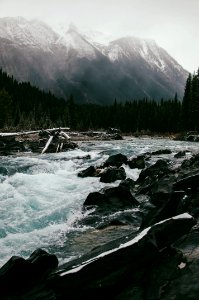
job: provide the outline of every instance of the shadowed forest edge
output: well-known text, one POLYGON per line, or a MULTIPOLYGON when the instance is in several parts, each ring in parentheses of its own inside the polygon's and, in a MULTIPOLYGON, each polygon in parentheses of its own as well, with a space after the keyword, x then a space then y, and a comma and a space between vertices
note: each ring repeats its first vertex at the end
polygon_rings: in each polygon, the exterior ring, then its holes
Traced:
POLYGON ((186 84, 183 100, 179 100, 176 93, 173 99, 161 100, 158 102, 152 99, 129 100, 124 103, 121 103, 113 99, 113 104, 108 106, 102 106, 90 103, 84 104, 78 104, 71 94, 67 101, 57 98, 50 92, 44 92, 26 82, 20 83, 11 76, 0 70, 0 127, 1 131, 26 130, 64 126, 68 126, 72 129, 77 130, 97 130, 112 127, 118 127, 122 132, 129 133, 143 132, 147 134, 154 133, 175 133, 183 131, 192 130, 199 131, 199 71, 193 75, 189 74, 186 84))

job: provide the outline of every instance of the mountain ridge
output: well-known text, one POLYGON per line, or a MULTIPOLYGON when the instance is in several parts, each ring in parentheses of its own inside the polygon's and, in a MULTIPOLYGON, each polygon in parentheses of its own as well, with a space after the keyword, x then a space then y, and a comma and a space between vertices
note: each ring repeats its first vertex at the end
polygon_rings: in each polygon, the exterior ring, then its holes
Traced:
POLYGON ((110 104, 116 98, 120 101, 124 101, 134 99, 140 99, 145 97, 158 100, 162 98, 168 99, 177 93, 181 99, 184 92, 184 87, 188 74, 163 48, 159 47, 155 41, 148 39, 142 39, 130 36, 113 40, 106 45, 97 43, 88 38, 76 28, 72 26, 62 35, 55 31, 48 25, 41 21, 36 20, 28 21, 23 18, 19 17, 17 18, 0 18, 0 67, 20 81, 29 81, 36 86, 45 90, 50 90, 56 95, 60 97, 68 98, 70 94, 73 94, 77 102, 86 103, 110 104))

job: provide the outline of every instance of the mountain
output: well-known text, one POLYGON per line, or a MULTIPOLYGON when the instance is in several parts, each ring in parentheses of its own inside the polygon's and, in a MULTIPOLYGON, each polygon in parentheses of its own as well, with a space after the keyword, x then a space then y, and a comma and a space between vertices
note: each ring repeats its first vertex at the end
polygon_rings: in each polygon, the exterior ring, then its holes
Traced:
POLYGON ((58 96, 66 98, 71 94, 73 94, 77 102, 109 104, 113 102, 116 97, 120 101, 124 101, 146 97, 156 99, 173 97, 177 91, 179 97, 182 97, 188 72, 181 67, 165 50, 161 48, 152 40, 146 40, 133 37, 125 37, 103 44, 95 41, 95 34, 92 38, 82 33, 73 25, 71 26, 61 34, 56 32, 43 22, 36 20, 30 21, 20 17, 16 18, 0 18, 0 67, 8 73, 21 81, 29 81, 36 86, 45 90, 50 90, 58 96))

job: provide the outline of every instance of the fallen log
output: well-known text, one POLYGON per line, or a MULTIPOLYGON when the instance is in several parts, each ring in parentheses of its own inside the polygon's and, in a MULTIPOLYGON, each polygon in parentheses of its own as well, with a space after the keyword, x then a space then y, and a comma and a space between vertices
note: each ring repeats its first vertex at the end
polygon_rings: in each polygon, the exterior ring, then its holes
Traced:
POLYGON ((52 137, 51 135, 47 142, 44 148, 43 149, 41 154, 44 154, 47 150, 49 146, 53 139, 53 135, 52 137))
POLYGON ((60 130, 62 129, 57 129, 59 130, 56 130, 50 133, 50 131, 44 131, 50 134, 49 138, 43 150, 42 149, 42 154, 44 154, 48 149, 48 148, 53 140, 53 138, 55 142, 53 143, 57 144, 56 149, 56 153, 59 152, 61 152, 63 147, 64 141, 68 141, 70 138, 68 134, 67 134, 63 131, 60 130))
MULTIPOLYGON (((38 130, 34 131, 23 131, 19 132, 7 133, 0 133, 0 137, 11 137, 20 136, 27 135, 36 134, 41 132, 41 130, 38 130)), ((55 128, 47 129, 44 130, 51 132, 50 133, 56 132, 55 131, 61 130, 62 133, 64 129, 65 130, 70 130, 70 128, 66 127, 61 128, 63 127, 59 128, 55 128)))

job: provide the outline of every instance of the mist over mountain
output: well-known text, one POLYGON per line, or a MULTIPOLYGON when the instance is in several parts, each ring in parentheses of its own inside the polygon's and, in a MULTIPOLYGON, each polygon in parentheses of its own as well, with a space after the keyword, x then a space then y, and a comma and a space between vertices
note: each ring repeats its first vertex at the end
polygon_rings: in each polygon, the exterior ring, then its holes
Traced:
POLYGON ((67 98, 70 94, 74 95, 76 101, 82 103, 94 103, 107 104, 112 103, 116 97, 118 101, 123 101, 135 99, 140 99, 145 97, 159 100, 162 98, 174 97, 175 93, 181 98, 184 92, 184 88, 188 73, 163 49, 157 45, 155 41, 151 40, 145 40, 130 36, 117 39, 105 44, 100 43, 95 39, 95 35, 91 36, 81 33, 73 24, 62 34, 55 31, 46 24, 40 21, 36 20, 29 21, 21 17, 16 18, 0 18, 0 67, 9 74, 21 81, 29 81, 34 85, 45 90, 49 90, 59 97, 67 98))

